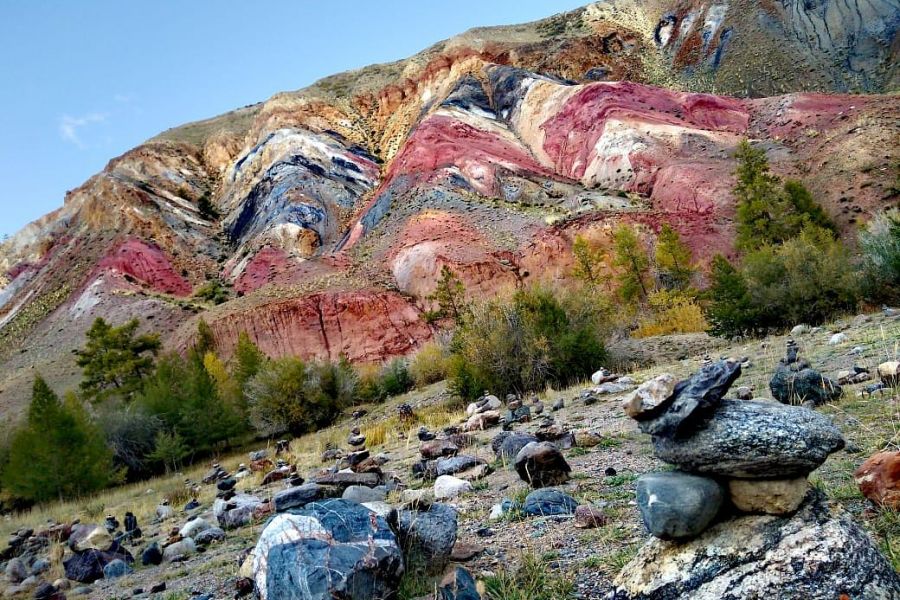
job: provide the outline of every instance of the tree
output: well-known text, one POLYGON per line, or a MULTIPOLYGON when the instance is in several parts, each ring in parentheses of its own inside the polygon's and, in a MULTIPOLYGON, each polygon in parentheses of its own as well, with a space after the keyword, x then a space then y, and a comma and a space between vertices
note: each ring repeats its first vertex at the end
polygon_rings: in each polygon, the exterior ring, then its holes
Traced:
POLYGON ((707 310, 712 334, 726 337, 732 337, 746 333, 753 325, 755 321, 754 307, 744 277, 724 256, 718 254, 712 259, 711 270, 711 284, 705 295, 710 302, 707 310))
POLYGON ((895 209, 876 215, 859 234, 859 240, 863 255, 863 265, 865 273, 864 286, 868 299, 886 302, 900 302, 900 211, 895 209))
POLYGON ((692 252, 681 239, 679 233, 668 224, 663 224, 658 237, 655 252, 655 259, 660 285, 663 289, 678 290, 685 290, 690 284, 695 271, 692 265, 692 252))
POLYGON ((216 350, 217 346, 214 334, 211 327, 205 320, 201 318, 198 323, 196 340, 195 345, 196 350, 202 355, 204 355, 208 352, 216 350))
POLYGON ((608 278, 603 271, 603 266, 607 259, 607 253, 601 245, 593 245, 581 235, 576 235, 572 249, 575 260, 573 272, 574 277, 595 288, 602 283, 608 282, 608 278))
POLYGON ((166 473, 177 471, 182 461, 191 451, 180 435, 176 432, 159 431, 156 436, 155 440, 154 449, 149 457, 153 460, 161 462, 164 466, 166 473))
POLYGON ((247 382, 257 374, 267 358, 260 350, 250 339, 249 335, 243 330, 239 335, 233 359, 233 375, 243 391, 247 382))
POLYGON ((789 222, 789 232, 792 236, 799 234, 809 224, 829 231, 837 234, 837 227, 833 221, 820 205, 816 203, 808 189, 799 180, 787 179, 784 184, 783 189, 792 213, 789 222))
POLYGON ((151 334, 136 335, 138 320, 134 319, 119 327, 114 327, 101 318, 97 318, 86 334, 87 342, 83 349, 75 350, 76 362, 83 370, 83 378, 80 387, 87 398, 96 401, 100 401, 112 396, 128 401, 141 389, 145 377, 153 371, 154 359, 160 347, 159 335, 151 334))
POLYGON ((13 436, 9 453, 9 461, 3 475, 4 487, 14 496, 27 500, 37 502, 76 497, 105 487, 118 479, 118 473, 113 469, 112 455, 106 445, 101 431, 91 423, 86 411, 74 394, 69 394, 63 403, 42 377, 38 376, 35 380, 26 422, 13 436))
POLYGON ((636 230, 631 226, 622 224, 613 232, 613 237, 615 256, 613 263, 618 270, 619 294, 625 302, 645 301, 648 295, 649 261, 647 254, 641 244, 636 230))
POLYGON ((447 318, 457 322, 466 309, 465 296, 465 287, 461 281, 447 265, 441 267, 441 275, 434 292, 426 297, 429 302, 437 304, 438 308, 427 313, 428 320, 435 320, 447 318))
POLYGON ((823 209, 816 202, 800 181, 790 180, 782 184, 781 179, 771 173, 765 151, 760 148, 753 148, 747 140, 743 140, 734 155, 738 162, 736 170, 737 182, 734 191, 737 202, 736 216, 737 226, 736 247, 746 251, 752 251, 766 244, 780 244, 800 234, 804 227, 809 224, 834 231, 836 227, 823 209))

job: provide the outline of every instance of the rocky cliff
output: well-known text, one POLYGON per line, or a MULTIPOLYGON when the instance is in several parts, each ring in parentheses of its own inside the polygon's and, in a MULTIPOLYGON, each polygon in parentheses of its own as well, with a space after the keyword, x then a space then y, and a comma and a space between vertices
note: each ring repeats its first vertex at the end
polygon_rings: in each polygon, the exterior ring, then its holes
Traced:
POLYGON ((800 2, 688 2, 615 0, 521 26, 476 29, 440 43, 406 60, 336 75, 297 92, 279 94, 263 103, 168 131, 117 158, 67 197, 62 208, 29 225, 0 248, 0 411, 18 410, 35 368, 62 388, 77 376, 70 353, 96 315, 120 321, 137 315, 176 349, 187 344, 200 316, 209 321, 226 355, 240 331, 246 331, 269 353, 375 361, 412 351, 432 334, 422 315, 442 265, 450 266, 464 279, 471 294, 497 293, 527 280, 567 278, 571 269, 570 245, 576 233, 604 241, 617 221, 638 222, 652 231, 667 221, 680 231, 701 261, 732 249, 732 149, 744 137, 764 143, 775 171, 803 180, 845 231, 887 205, 896 204, 898 117, 897 66, 900 5, 889 0, 800 2), (210 280, 231 285, 231 300, 215 308, 194 296, 210 280))

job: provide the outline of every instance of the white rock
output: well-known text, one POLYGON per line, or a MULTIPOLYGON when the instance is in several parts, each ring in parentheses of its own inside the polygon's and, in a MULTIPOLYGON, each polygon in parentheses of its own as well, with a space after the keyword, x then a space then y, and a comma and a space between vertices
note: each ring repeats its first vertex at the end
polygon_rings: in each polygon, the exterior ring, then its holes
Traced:
POLYGON ((477 403, 473 402, 468 405, 466 409, 467 416, 471 416, 475 414, 478 409, 478 407, 477 403))
POLYGON ((362 505, 378 515, 387 518, 393 508, 390 504, 382 501, 374 501, 372 502, 366 502, 362 503, 362 505))
POLYGON ((810 330, 810 326, 805 324, 799 324, 792 328, 790 332, 790 336, 797 336, 807 334, 810 330))
POLYGON ((828 345, 838 345, 845 342, 849 339, 843 332, 832 335, 828 342, 828 345))
POLYGON ((189 521, 180 529, 179 534, 184 538, 193 538, 197 534, 210 528, 212 526, 201 517, 198 517, 190 521, 189 521))
POLYGON ((599 385, 602 379, 609 376, 609 372, 605 369, 601 369, 592 374, 591 380, 594 385, 599 385))
POLYGON ((502 519, 505 513, 501 504, 496 504, 492 506, 489 516, 489 520, 497 520, 502 519))
POLYGON ((163 549, 163 558, 165 561, 169 561, 178 556, 189 556, 196 553, 196 546, 192 538, 185 538, 184 539, 169 545, 163 549))
POLYGON ((472 491, 472 483, 449 475, 442 475, 437 478, 434 483, 434 495, 436 499, 447 499, 454 498, 464 493, 472 491))
POLYGON ((493 395, 489 395, 485 397, 485 405, 481 409, 482 411, 491 410, 497 410, 501 408, 502 404, 499 398, 493 395))
POLYGON ((156 513, 157 517, 161 520, 166 520, 173 517, 176 514, 172 506, 166 505, 159 505, 156 509, 156 513))

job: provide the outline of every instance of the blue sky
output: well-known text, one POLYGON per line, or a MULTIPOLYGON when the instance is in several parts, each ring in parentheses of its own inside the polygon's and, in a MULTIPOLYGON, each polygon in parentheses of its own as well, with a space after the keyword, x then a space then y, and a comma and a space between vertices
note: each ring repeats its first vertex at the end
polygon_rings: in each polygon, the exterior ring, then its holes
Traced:
POLYGON ((130 1, 0 0, 0 235, 13 233, 27 223, 62 204, 64 194, 104 167, 107 161, 167 128, 261 101, 279 91, 299 89, 326 75, 370 64, 403 58, 469 27, 524 22, 578 7, 588 0, 455 0, 451 2, 408 0, 292 2, 182 1, 130 1))

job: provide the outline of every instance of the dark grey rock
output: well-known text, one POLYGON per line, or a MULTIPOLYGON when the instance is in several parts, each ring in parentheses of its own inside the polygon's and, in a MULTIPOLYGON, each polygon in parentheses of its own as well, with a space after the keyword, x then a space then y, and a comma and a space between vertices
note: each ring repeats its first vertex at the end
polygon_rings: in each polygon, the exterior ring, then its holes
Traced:
POLYGON ((439 585, 440 600, 481 600, 476 583, 469 571, 461 567, 455 567, 444 578, 439 585))
POLYGON ((516 456, 514 462, 515 469, 522 480, 537 488, 559 485, 568 481, 571 469, 559 449, 553 444, 546 442, 532 442, 522 448, 516 456))
POLYGON ((193 537, 195 543, 199 546, 206 546, 214 542, 224 541, 226 535, 224 530, 218 527, 213 527, 200 532, 193 537))
POLYGON ((720 484, 709 478, 678 472, 647 473, 638 479, 636 485, 636 493, 637 503, 644 523, 648 531, 657 538, 668 540, 679 540, 694 537, 704 531, 718 513, 725 496, 724 490, 720 484))
POLYGON ((435 476, 448 475, 456 474, 471 468, 479 464, 483 464, 485 461, 476 458, 472 456, 464 455, 457 455, 457 456, 439 459, 435 461, 434 470, 435 476))
POLYGON ((556 489, 540 489, 532 492, 527 496, 522 506, 522 510, 526 515, 533 516, 545 516, 574 514, 578 504, 572 497, 556 489))
POLYGON ((127 563, 133 563, 133 558, 129 552, 114 542, 109 549, 104 551, 91 549, 75 553, 63 562, 66 578, 83 583, 92 583, 104 577, 104 567, 115 560, 121 560, 127 563))
POLYGON ((104 578, 109 579, 114 579, 119 578, 131 573, 132 571, 131 567, 122 560, 120 559, 115 559, 104 566, 103 571, 104 578))
POLYGON ((830 506, 823 494, 815 493, 790 517, 758 516, 741 516, 717 523, 692 540, 677 544, 650 538, 633 560, 622 569, 614 581, 615 590, 608 596, 612 600, 669 600, 688 598, 693 600, 748 599, 809 600, 813 599, 892 600, 900 597, 900 578, 874 545, 867 533, 839 508, 830 506))
POLYGON ((824 376, 817 371, 801 363, 783 364, 778 365, 769 385, 773 397, 784 403, 810 403, 814 406, 818 406, 841 397, 843 392, 841 386, 829 378, 824 376))
POLYGON ((662 460, 690 472, 742 478, 791 478, 806 475, 822 464, 828 455, 843 448, 845 444, 840 432, 827 417, 807 408, 785 405, 773 402, 724 400, 719 408, 687 438, 653 437, 654 453, 662 460))
POLYGON ((144 566, 157 565, 162 564, 163 557, 161 549, 158 543, 154 541, 144 549, 141 555, 141 561, 144 566))
POLYGON ((457 511, 446 504, 433 503, 426 510, 393 510, 388 519, 398 536, 409 566, 413 568, 423 567, 430 572, 436 572, 442 570, 448 562, 457 537, 457 511), (414 564, 419 560, 423 564, 414 564))
POLYGON ((359 504, 341 499, 332 499, 308 504, 304 509, 276 515, 266 525, 251 556, 257 592, 261 598, 272 600, 334 600, 370 600, 378 598, 394 598, 403 570, 403 558, 396 536, 383 518, 359 504))
POLYGON ((740 376, 741 366, 740 362, 718 361, 705 366, 691 376, 676 385, 671 396, 646 414, 640 417, 639 426, 642 432, 653 435, 666 436, 686 431, 700 418, 717 406, 734 381, 740 376))
POLYGON ((327 496, 326 491, 322 486, 314 483, 311 483, 285 489, 276 493, 273 497, 273 504, 276 512, 282 512, 296 508, 300 508, 311 502, 324 499, 327 496))
POLYGON ((521 449, 531 442, 539 442, 538 438, 533 435, 524 433, 500 432, 492 441, 491 446, 497 458, 505 461, 512 462, 521 449))

